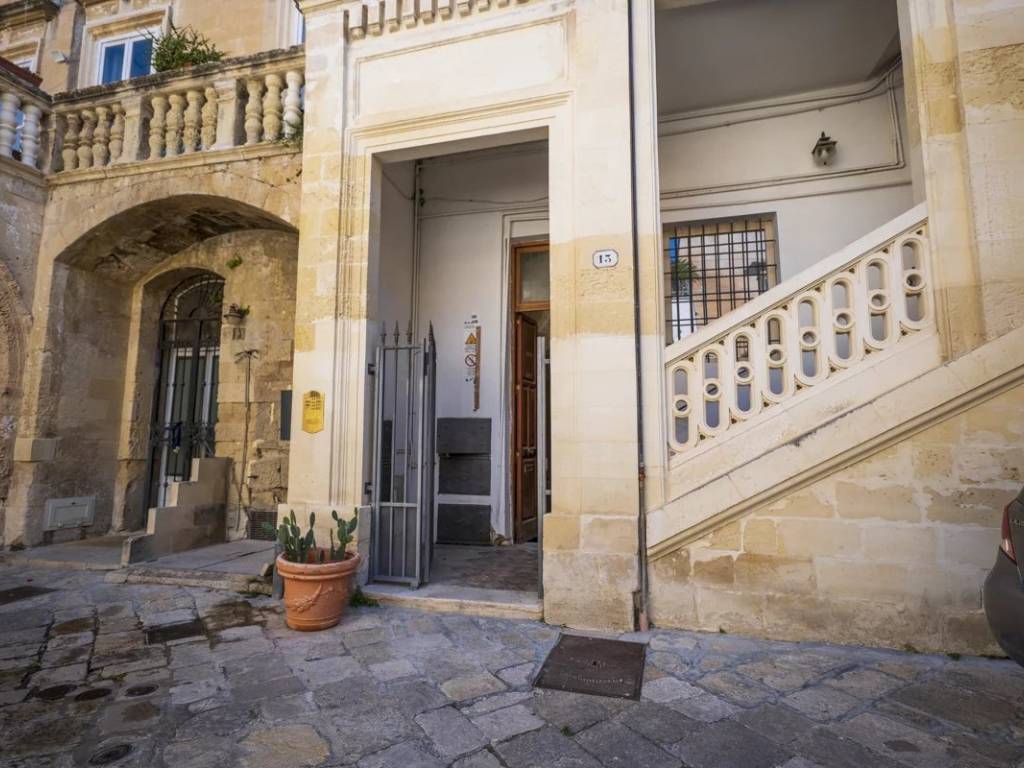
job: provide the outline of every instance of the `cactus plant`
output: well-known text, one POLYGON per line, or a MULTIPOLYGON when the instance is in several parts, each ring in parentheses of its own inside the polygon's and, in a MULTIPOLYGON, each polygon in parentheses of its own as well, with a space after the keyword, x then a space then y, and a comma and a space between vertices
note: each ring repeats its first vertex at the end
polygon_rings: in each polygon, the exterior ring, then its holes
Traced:
POLYGON ((282 557, 287 561, 297 563, 308 563, 311 553, 320 563, 345 560, 347 546, 352 541, 357 522, 357 515, 348 521, 340 518, 336 511, 332 511, 332 516, 335 522, 337 531, 337 546, 335 542, 335 530, 330 530, 330 546, 328 551, 317 547, 314 533, 315 515, 310 512, 308 532, 302 534, 293 510, 276 529, 268 523, 264 525, 265 529, 275 534, 281 549, 282 557))

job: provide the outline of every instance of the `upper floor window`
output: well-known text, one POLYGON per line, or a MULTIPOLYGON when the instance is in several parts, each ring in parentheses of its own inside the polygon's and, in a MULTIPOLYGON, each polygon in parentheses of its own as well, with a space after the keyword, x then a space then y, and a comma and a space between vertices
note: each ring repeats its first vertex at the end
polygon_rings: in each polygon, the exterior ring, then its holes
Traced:
POLYGON ((103 40, 99 44, 98 67, 97 80, 98 84, 107 84, 150 74, 152 70, 153 39, 144 33, 134 33, 128 36, 103 40))
POLYGON ((779 280, 779 270, 774 215, 767 214, 735 218, 668 225, 665 231, 665 287, 667 343, 675 342, 733 310, 777 284, 779 280))

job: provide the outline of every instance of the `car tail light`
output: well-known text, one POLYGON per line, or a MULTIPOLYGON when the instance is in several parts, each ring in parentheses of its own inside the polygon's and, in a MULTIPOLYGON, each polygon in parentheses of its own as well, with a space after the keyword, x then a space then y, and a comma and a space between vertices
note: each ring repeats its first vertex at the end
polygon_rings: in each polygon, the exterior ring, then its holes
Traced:
POLYGON ((1011 505, 1007 505, 1004 510, 1001 528, 1001 541, 1000 548, 1015 564, 1017 561, 1014 544, 1011 537, 1009 512, 1011 505))

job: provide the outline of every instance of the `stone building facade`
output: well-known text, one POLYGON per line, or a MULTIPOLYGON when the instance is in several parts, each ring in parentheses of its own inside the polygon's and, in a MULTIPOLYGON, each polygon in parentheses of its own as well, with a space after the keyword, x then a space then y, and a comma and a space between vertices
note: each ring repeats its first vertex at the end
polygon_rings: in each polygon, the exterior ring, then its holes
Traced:
POLYGON ((176 513, 166 489, 193 480, 191 459, 228 458, 225 535, 239 538, 276 512, 359 514, 367 580, 428 583, 434 542, 539 542, 544 620, 577 627, 672 626, 964 652, 993 651, 981 608, 981 582, 996 553, 1001 510, 1024 476, 1024 269, 1021 265, 1024 7, 1018 0, 837 0, 754 3, 737 0, 386 0, 235 0, 214 5, 193 0, 20 0, 0 4, 0 171, 1 243, 0 543, 11 548, 154 526, 176 513), (173 25, 198 29, 227 54, 221 62, 151 74, 147 41, 173 25))

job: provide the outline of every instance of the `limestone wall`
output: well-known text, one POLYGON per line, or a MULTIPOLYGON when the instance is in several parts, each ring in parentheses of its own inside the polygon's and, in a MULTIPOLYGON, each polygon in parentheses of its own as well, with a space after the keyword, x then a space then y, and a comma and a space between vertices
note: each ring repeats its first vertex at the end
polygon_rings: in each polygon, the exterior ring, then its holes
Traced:
POLYGON ((39 243, 46 193, 41 177, 12 160, 0 159, 0 547, 4 542, 3 531, 12 466, 12 455, 25 361, 25 354, 35 273, 35 258, 39 243))
POLYGON ((998 653, 981 612, 981 585, 996 556, 1001 510, 1024 483, 1024 387, 1016 387, 770 505, 719 528, 705 538, 651 563, 652 612, 655 624, 789 639, 814 640, 972 653, 998 653))

